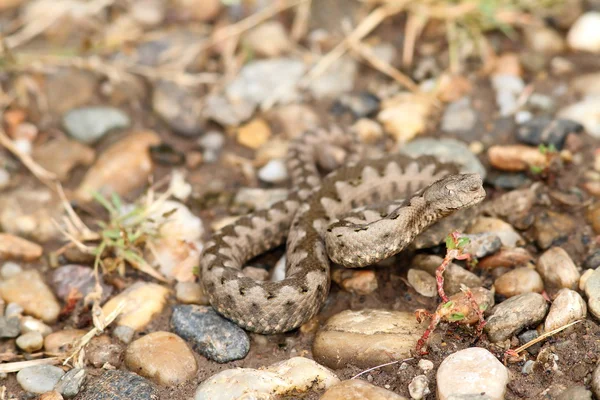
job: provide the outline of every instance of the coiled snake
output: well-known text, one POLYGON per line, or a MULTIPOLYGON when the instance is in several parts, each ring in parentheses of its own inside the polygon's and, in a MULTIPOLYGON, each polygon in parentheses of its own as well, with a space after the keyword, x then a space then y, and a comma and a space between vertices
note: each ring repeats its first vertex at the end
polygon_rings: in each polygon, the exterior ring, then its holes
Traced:
POLYGON ((200 258, 201 279, 212 306, 221 314, 247 330, 265 334, 284 332, 297 328, 314 316, 326 300, 330 286, 330 261, 353 268, 369 265, 396 254, 406 247, 422 232, 434 223, 458 210, 464 210, 482 201, 485 195, 480 175, 474 174, 459 174, 457 166, 440 162, 429 156, 414 158, 399 154, 374 159, 351 162, 331 172, 321 180, 317 165, 322 149, 330 145, 353 146, 349 136, 335 132, 309 132, 292 142, 288 151, 287 166, 294 188, 285 200, 279 202, 267 209, 254 212, 215 232, 200 258), (241 271, 245 263, 258 255, 283 243, 286 238, 286 278, 280 281, 257 281, 245 276, 241 271))

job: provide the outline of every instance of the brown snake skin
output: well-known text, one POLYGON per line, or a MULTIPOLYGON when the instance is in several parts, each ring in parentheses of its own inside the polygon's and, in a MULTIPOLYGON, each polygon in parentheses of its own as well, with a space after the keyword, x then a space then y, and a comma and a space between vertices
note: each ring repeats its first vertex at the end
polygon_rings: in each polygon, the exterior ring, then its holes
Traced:
POLYGON ((399 154, 351 163, 336 169, 321 180, 317 167, 324 148, 339 145, 351 147, 353 142, 348 136, 335 131, 305 134, 291 143, 287 159, 287 166, 294 188, 286 199, 264 210, 260 210, 243 217, 215 233, 203 252, 200 263, 201 279, 212 306, 221 314, 247 330, 265 334, 285 332, 301 326, 316 314, 326 299, 330 286, 330 260, 348 267, 362 267, 392 256, 408 246, 420 233, 439 220, 457 211, 466 209, 482 201, 485 196, 481 178, 476 174, 459 174, 456 165, 438 162, 434 157, 424 156, 415 159, 399 154), (280 281, 255 281, 241 273, 244 264, 258 255, 283 243, 287 236, 286 277, 280 281), (406 199, 393 211, 381 214, 381 207, 356 211, 358 207, 391 202, 406 199))

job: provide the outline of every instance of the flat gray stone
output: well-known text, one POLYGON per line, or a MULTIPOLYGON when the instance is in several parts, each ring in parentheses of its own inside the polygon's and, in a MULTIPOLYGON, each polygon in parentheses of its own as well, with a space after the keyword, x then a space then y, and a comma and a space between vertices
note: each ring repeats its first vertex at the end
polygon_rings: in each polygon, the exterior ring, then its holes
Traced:
POLYGON ((130 119, 125 113, 118 109, 110 107, 82 107, 70 111, 65 114, 63 118, 63 124, 70 136, 85 144, 93 144, 102 138, 105 134, 114 129, 125 128, 130 125, 130 119))
POLYGON ((64 374, 64 371, 59 367, 48 365, 40 365, 24 368, 18 372, 16 378, 18 382, 25 391, 32 393, 41 394, 53 390, 54 387, 64 374))

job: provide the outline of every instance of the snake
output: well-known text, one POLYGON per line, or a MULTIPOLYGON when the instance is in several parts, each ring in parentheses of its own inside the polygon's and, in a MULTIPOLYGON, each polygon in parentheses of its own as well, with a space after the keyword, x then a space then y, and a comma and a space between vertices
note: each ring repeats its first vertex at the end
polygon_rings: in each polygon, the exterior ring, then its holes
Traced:
POLYGON ((475 173, 460 173, 457 164, 440 161, 429 155, 413 157, 400 153, 385 154, 377 157, 363 157, 351 135, 334 129, 330 130, 321 129, 304 133, 290 142, 286 158, 286 166, 293 186, 286 198, 266 208, 254 210, 215 232, 203 250, 200 260, 200 279, 212 307, 221 315, 247 331, 263 334, 283 333, 296 329, 315 316, 326 301, 330 288, 330 269, 333 262, 348 268, 360 268, 388 258, 407 248, 416 237, 432 225, 455 213, 479 204, 486 196, 481 177, 475 173), (285 243, 286 276, 280 280, 259 281, 244 275, 242 269, 250 260, 285 243), (342 149, 336 154, 350 154, 345 160, 329 162, 331 171, 324 175, 318 166, 328 163, 324 153, 328 149, 342 149))

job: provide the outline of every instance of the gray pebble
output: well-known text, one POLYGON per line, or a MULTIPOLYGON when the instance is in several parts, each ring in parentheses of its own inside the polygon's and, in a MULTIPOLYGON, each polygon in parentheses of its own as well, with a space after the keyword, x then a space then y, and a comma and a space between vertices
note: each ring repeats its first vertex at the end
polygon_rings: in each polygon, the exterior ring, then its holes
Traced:
POLYGON ((114 129, 125 128, 130 125, 130 120, 128 116, 120 110, 112 107, 82 107, 70 111, 63 116, 63 124, 69 135, 81 142, 87 144, 93 144, 102 138, 105 134, 114 129))
POLYGON ((191 305, 178 305, 173 307, 173 313, 171 319, 172 330, 190 343, 193 349, 209 359, 222 363, 244 358, 248 353, 250 346, 249 336, 238 326, 220 316, 210 307, 191 305))
POLYGON ((588 306, 590 313, 596 317, 596 318, 600 318, 600 268, 597 269, 587 278, 584 289, 588 300, 588 306))
MULTIPOLYGON (((533 330, 527 330, 518 335, 518 338, 521 345, 523 345, 537 338, 538 338, 539 334, 536 330, 532 329, 533 330)), ((531 346, 526 349, 527 352, 535 356, 540 350, 543 342, 539 342, 531 346)))
POLYGON ((442 118, 441 125, 441 129, 448 132, 467 131, 471 130, 477 121, 477 116, 474 110, 472 109, 470 100, 467 96, 449 104, 446 109, 442 118))
POLYGON ((57 384, 54 389, 60 393, 66 398, 71 398, 76 396, 80 391, 86 377, 86 370, 79 368, 73 368, 66 373, 60 380, 57 384))
POLYGON ((492 171, 486 178, 485 182, 497 188, 502 189, 516 189, 528 185, 531 181, 526 174, 522 173, 504 173, 496 171, 492 171))
POLYGON ((159 400, 159 393, 156 387, 149 381, 132 372, 119 370, 109 370, 101 374, 103 375, 85 388, 78 397, 78 400, 159 400))
POLYGON ((0 317, 0 338, 14 338, 18 336, 20 332, 20 325, 18 317, 0 317))
POLYGON ((25 391, 38 394, 41 394, 52 390, 57 383, 64 374, 64 371, 59 367, 48 365, 40 365, 36 366, 28 367, 18 371, 16 378, 18 382, 25 391))
POLYGON ((594 269, 598 268, 599 265, 600 267, 600 250, 596 250, 591 254, 587 256, 583 264, 584 268, 589 269, 594 269))
POLYGON ((492 233, 483 233, 463 235, 462 237, 466 237, 471 241, 466 245, 464 249, 465 252, 477 258, 481 258, 494 253, 501 249, 502 243, 499 237, 492 233))
POLYGON ((122 342, 126 344, 130 343, 132 340, 135 333, 134 329, 128 326, 123 325, 121 326, 117 326, 113 331, 113 336, 115 337, 122 342))
POLYGON ((17 275, 23 271, 21 266, 18 264, 14 262, 10 261, 3 263, 0 273, 3 279, 8 279, 16 275, 17 275))
POLYGON ((349 112, 356 118, 363 118, 372 116, 379 110, 380 102, 378 97, 368 92, 362 92, 357 94, 355 93, 345 94, 335 101, 330 112, 337 115, 349 112))
POLYGON ((531 327, 536 325, 542 321, 547 314, 548 306, 543 296, 537 293, 526 293, 512 297, 496 306, 492 311, 492 315, 488 318, 485 330, 491 342, 498 342, 508 339, 526 327, 531 327))
MULTIPOLYGON (((54 290, 58 297, 66 302, 72 290, 75 289, 85 297, 95 289, 96 280, 95 279, 93 269, 85 266, 72 264, 59 267, 52 272, 51 282, 54 290)), ((102 293, 101 303, 109 298, 113 291, 113 287, 105 284, 101 279, 102 293)))
POLYGON ((577 122, 566 119, 558 119, 554 120, 546 116, 542 116, 531 120, 522 125, 517 131, 517 140, 523 143, 536 146, 543 144, 546 145, 552 145, 557 149, 562 149, 566 138, 569 133, 579 133, 583 131, 583 126, 577 122))
POLYGON ((535 361, 531 360, 527 360, 529 361, 526 361, 521 370, 522 374, 527 375, 531 374, 533 372, 533 368, 535 364, 535 361))
POLYGON ((444 162, 455 162, 463 166, 461 172, 467 172, 478 173, 484 180, 486 176, 486 170, 476 156, 471 152, 466 144, 460 141, 453 139, 444 139, 422 138, 409 142, 399 150, 403 153, 415 157, 422 155, 432 155, 444 162))
POLYGON ((154 91, 152 97, 152 108, 170 127, 174 131, 182 136, 193 137, 200 135, 204 129, 204 122, 202 114, 203 103, 194 92, 186 88, 180 86, 173 82, 161 81, 155 85, 154 91))
POLYGON ((6 305, 5 312, 5 317, 14 317, 21 316, 24 311, 23 307, 20 304, 12 302, 6 305))

